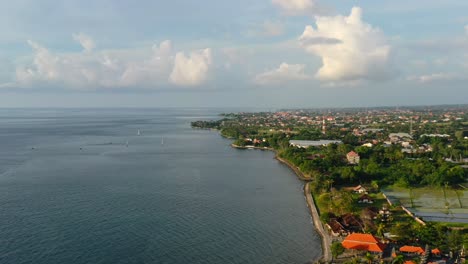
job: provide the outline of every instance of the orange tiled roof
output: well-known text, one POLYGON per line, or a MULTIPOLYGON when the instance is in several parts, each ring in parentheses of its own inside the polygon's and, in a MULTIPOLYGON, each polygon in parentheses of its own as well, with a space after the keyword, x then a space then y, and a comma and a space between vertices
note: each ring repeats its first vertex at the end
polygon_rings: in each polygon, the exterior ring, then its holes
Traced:
POLYGON ((410 260, 408 260, 403 263, 405 264, 414 264, 416 263, 410 260))
POLYGON ((432 252, 430 253, 438 255, 441 254, 441 251, 437 248, 430 251, 432 252))
POLYGON ((400 250, 401 252, 416 253, 422 254, 426 251, 420 247, 410 246, 404 246, 400 248, 400 250))
POLYGON ((385 247, 384 245, 379 242, 377 238, 370 234, 353 233, 353 234, 348 235, 344 241, 342 243, 343 247, 347 249, 365 250, 375 252, 382 252, 385 247))

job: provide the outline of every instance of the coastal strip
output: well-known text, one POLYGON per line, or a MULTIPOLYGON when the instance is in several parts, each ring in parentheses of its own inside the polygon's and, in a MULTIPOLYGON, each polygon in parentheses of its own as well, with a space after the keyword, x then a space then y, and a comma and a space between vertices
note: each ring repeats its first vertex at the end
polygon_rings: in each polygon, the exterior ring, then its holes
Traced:
POLYGON ((304 186, 304 194, 306 198, 307 204, 314 223, 315 227, 317 231, 320 235, 322 239, 322 251, 323 255, 321 260, 325 262, 327 262, 331 261, 332 257, 331 252, 331 239, 327 232, 325 230, 320 220, 319 214, 316 206, 310 191, 310 183, 306 182, 304 186))
POLYGON ((276 159, 287 166, 293 170, 299 179, 306 182, 312 180, 310 177, 311 176, 306 176, 300 169, 288 161, 278 156, 276 152, 275 159, 276 159))
POLYGON ((236 144, 231 144, 231 147, 241 149, 251 149, 270 150, 275 152, 275 159, 276 159, 291 169, 301 181, 304 181, 304 194, 309 211, 314 223, 315 228, 321 237, 322 245, 322 257, 318 262, 327 262, 331 261, 332 257, 331 252, 331 239, 321 223, 319 214, 311 193, 310 189, 309 182, 311 178, 307 176, 298 168, 292 164, 288 161, 279 157, 276 150, 272 148, 250 147, 250 148, 234 145, 236 144))

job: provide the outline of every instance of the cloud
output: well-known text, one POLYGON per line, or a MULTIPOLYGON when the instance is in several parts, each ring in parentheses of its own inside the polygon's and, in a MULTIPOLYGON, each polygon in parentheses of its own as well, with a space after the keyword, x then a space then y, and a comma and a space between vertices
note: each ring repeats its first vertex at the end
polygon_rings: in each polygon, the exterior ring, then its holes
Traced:
POLYGON ((249 30, 246 34, 247 36, 252 37, 272 37, 279 36, 284 34, 284 26, 281 22, 277 21, 270 21, 268 20, 263 22, 263 24, 252 30, 249 30))
MULTIPOLYGON (((141 86, 153 86, 159 83, 165 84, 172 68, 174 57, 172 54, 172 44, 170 40, 166 40, 157 45, 153 45, 150 57, 140 60, 132 61, 126 64, 120 78, 120 85, 126 87, 138 85, 141 86)), ((108 59, 107 59, 105 64, 114 67, 119 67, 114 63, 108 59)))
POLYGON ((272 0, 272 3, 280 9, 281 9, 284 14, 290 16, 311 15, 321 13, 322 11, 318 4, 317 4, 316 0, 272 0))
POLYGON ((201 52, 193 51, 189 57, 185 57, 181 51, 175 56, 172 47, 172 43, 168 40, 162 42, 158 45, 154 45, 151 49, 146 48, 119 50, 96 51, 87 39, 74 35, 81 40, 85 52, 73 53, 55 53, 33 41, 27 41, 33 50, 33 58, 30 64, 17 65, 14 84, 15 87, 59 87, 77 89, 122 88, 151 88, 174 85, 199 85, 205 81, 211 65, 211 51, 207 49, 201 52))
POLYGON ((283 24, 279 22, 269 21, 265 21, 263 24, 263 35, 268 36, 279 36, 283 34, 284 32, 284 28, 283 24))
POLYGON ((16 70, 16 86, 23 87, 53 86, 80 89, 92 89, 102 87, 121 86, 119 81, 121 73, 125 69, 126 65, 122 64, 117 65, 118 58, 110 58, 104 54, 87 52, 85 53, 75 53, 55 54, 39 44, 33 41, 28 41, 28 44, 33 48, 34 54, 32 64, 18 66, 16 70))
POLYGON ((316 76, 319 80, 336 82, 337 81, 363 80, 379 80, 388 78, 392 72, 390 60, 391 52, 391 48, 382 32, 378 29, 362 21, 362 10, 357 7, 353 7, 349 16, 320 16, 316 17, 316 29, 308 25, 299 39, 300 44, 307 52, 321 57, 323 66, 316 72, 316 76))
POLYGON ((288 64, 284 62, 277 68, 273 70, 264 72, 256 75, 254 79, 254 83, 261 85, 274 84, 282 83, 286 81, 301 80, 306 80, 311 78, 305 72, 305 65, 301 64, 288 64))
POLYGON ((427 83, 441 81, 447 81, 460 80, 464 78, 461 75, 453 73, 432 73, 434 74, 430 74, 418 76, 411 76, 407 78, 408 80, 412 81, 416 81, 422 83, 427 83))
POLYGON ((85 52, 89 52, 93 50, 95 48, 95 44, 92 38, 87 35, 83 33, 77 33, 79 34, 74 34, 72 35, 73 39, 79 43, 83 48, 85 52))
POLYGON ((468 25, 465 25, 464 30, 465 28, 465 32, 468 36, 468 25))
POLYGON ((174 67, 170 76, 170 81, 176 85, 187 86, 192 86, 199 85, 207 79, 208 74, 212 60, 211 49, 205 49, 201 51, 193 51, 188 57, 182 52, 177 53, 175 59, 174 67))

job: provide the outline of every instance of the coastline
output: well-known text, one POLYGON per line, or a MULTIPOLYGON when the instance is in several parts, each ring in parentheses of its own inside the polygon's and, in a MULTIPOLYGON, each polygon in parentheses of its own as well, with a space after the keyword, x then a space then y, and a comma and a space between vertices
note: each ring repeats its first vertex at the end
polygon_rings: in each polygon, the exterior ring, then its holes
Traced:
POLYGON ((322 257, 317 260, 317 262, 328 262, 332 259, 331 250, 331 240, 328 234, 321 223, 319 214, 316 206, 314 200, 310 191, 309 182, 311 178, 306 176, 295 166, 288 161, 279 157, 277 152, 274 148, 251 147, 247 148, 247 147, 238 146, 234 144, 231 144, 231 147, 241 149, 252 149, 267 150, 275 152, 275 156, 274 158, 288 167, 293 170, 296 175, 300 180, 304 182, 304 188, 303 186, 304 195, 306 199, 306 203, 313 221, 316 232, 320 235, 322 244, 322 257))
POLYGON ((322 257, 320 261, 328 262, 332 259, 331 248, 331 239, 325 229, 320 220, 319 214, 313 198, 311 194, 310 189, 309 182, 306 182, 304 186, 304 192, 309 210, 313 220, 315 228, 321 237, 322 245, 322 257))

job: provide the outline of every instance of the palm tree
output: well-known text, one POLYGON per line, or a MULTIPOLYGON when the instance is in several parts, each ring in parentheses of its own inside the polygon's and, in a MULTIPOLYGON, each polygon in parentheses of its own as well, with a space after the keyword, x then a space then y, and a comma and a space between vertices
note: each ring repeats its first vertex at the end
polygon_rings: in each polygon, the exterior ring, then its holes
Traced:
POLYGON ((392 264, 403 264, 404 262, 404 256, 402 255, 398 255, 393 259, 392 264))
POLYGON ((376 232, 378 236, 382 237, 384 236, 385 226, 383 223, 379 223, 377 227, 377 228, 376 232))

